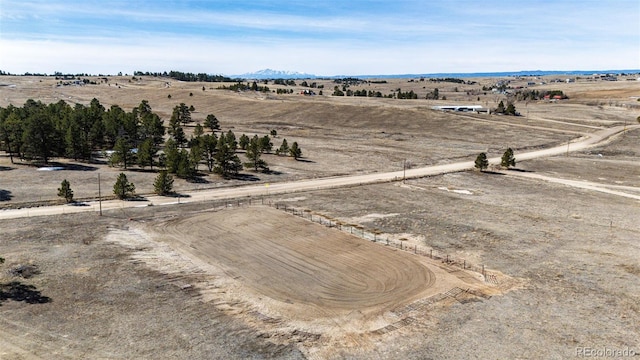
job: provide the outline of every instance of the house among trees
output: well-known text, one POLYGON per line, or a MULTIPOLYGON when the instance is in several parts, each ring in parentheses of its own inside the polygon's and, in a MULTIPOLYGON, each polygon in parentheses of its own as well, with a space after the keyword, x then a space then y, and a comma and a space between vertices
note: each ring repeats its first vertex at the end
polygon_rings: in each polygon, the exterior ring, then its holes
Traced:
POLYGON ((447 111, 468 112, 483 113, 488 113, 489 109, 484 108, 480 105, 446 105, 442 106, 432 106, 433 111, 434 110, 447 111))

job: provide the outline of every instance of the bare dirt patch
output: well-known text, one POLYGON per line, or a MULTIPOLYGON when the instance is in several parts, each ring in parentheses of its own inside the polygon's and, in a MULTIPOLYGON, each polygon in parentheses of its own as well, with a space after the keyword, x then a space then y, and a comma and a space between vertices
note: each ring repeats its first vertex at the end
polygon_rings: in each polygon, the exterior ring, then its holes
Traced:
POLYGON ((210 211, 205 203, 177 207, 158 207, 129 209, 101 217, 94 214, 55 216, 2 222, 3 229, 9 229, 0 240, 0 251, 7 260, 6 269, 13 269, 24 263, 38 268, 38 273, 27 279, 2 272, 0 283, 5 284, 17 279, 51 301, 33 304, 13 299, 0 300, 1 357, 34 359, 51 355, 61 358, 93 357, 170 356, 177 358, 277 358, 362 356, 407 333, 418 332, 430 324, 432 315, 455 304, 473 304, 503 291, 477 280, 478 276, 445 266, 439 262, 357 238, 333 228, 328 228, 272 208, 252 207, 234 210, 210 211))
MULTIPOLYGON (((179 281, 162 272, 151 269, 131 256, 141 248, 126 247, 104 239, 113 229, 126 229, 129 223, 128 218, 101 217, 91 214, 58 216, 1 221, 0 252, 7 261, 0 268, 0 359, 38 359, 119 358, 168 358, 191 359, 230 358, 304 358, 292 345, 281 345, 257 336, 255 331, 210 303, 204 303, 179 281), (28 278, 13 275, 10 270, 25 264, 37 267, 38 273, 28 278), (29 301, 15 292, 21 288, 23 294, 37 295, 42 301, 29 301), (21 286, 11 285, 17 281, 21 286)), ((199 274, 190 273, 194 278, 199 274)))
MULTIPOLYGON (((355 338, 362 346, 370 348, 379 335, 418 321, 422 315, 414 310, 449 299, 478 298, 501 292, 464 271, 444 266, 439 262, 360 239, 336 229, 331 229, 268 207, 251 207, 243 209, 201 213, 160 221, 145 222, 144 233, 118 233, 119 242, 127 243, 127 238, 145 237, 161 241, 193 263, 200 280, 194 285, 206 302, 211 302, 244 320, 267 338, 276 339, 294 331, 306 335, 302 341, 306 353, 327 356, 348 345, 342 344, 344 337, 355 338)), ((143 249, 139 258, 153 268, 159 263, 145 256, 143 249)))

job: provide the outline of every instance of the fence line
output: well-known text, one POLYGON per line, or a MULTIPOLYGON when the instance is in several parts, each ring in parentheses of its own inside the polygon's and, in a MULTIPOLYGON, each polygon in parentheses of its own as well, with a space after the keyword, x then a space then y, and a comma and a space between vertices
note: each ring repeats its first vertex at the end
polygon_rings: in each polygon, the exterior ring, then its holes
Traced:
MULTIPOLYGON (((264 204, 322 225, 340 230, 357 236, 367 240, 409 252, 418 255, 424 256, 434 260, 440 260, 444 263, 452 267, 457 267, 464 270, 469 270, 481 274, 486 282, 497 282, 491 280, 496 278, 495 275, 489 274, 484 265, 473 264, 465 259, 456 257, 441 251, 428 247, 412 244, 405 244, 404 241, 391 239, 388 236, 378 232, 367 231, 364 227, 353 224, 345 224, 338 220, 333 219, 313 213, 309 210, 301 209, 277 202, 273 203, 269 202, 264 204)), ((452 269, 448 272, 454 272, 460 270, 452 269)))
POLYGON ((354 224, 345 224, 338 220, 329 218, 325 216, 316 214, 307 209, 301 209, 285 204, 278 202, 272 202, 271 200, 250 198, 246 199, 239 199, 216 202, 209 207, 211 209, 221 209, 237 207, 258 206, 262 205, 271 207, 331 228, 335 228, 373 242, 392 247, 418 255, 424 256, 434 260, 439 260, 451 267, 449 272, 460 271, 454 267, 461 269, 472 271, 482 275, 485 282, 497 283, 497 277, 486 270, 483 264, 473 264, 465 259, 456 257, 444 252, 429 247, 412 244, 413 245, 406 244, 400 240, 390 239, 389 236, 378 232, 367 231, 364 227, 354 224))

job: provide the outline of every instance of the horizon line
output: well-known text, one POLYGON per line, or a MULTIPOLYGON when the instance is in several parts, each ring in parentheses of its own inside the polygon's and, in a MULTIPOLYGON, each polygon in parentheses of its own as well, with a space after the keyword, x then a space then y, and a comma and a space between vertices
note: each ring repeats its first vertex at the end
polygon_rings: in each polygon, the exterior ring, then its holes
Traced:
MULTIPOLYGON (((265 68, 257 71, 240 74, 232 74, 199 72, 183 71, 179 70, 149 71, 136 70, 131 73, 119 72, 115 74, 76 72, 75 73, 54 71, 53 73, 41 72, 32 72, 28 71, 21 74, 13 73, 0 69, 0 76, 63 76, 67 75, 80 76, 135 76, 136 72, 155 74, 162 74, 172 72, 179 72, 187 74, 202 74, 228 77, 236 79, 248 79, 250 75, 258 75, 259 72, 269 70, 293 78, 303 79, 311 77, 314 78, 333 78, 356 77, 373 78, 378 77, 382 78, 387 77, 432 77, 440 75, 474 75, 469 77, 502 76, 531 76, 560 75, 564 74, 569 75, 612 74, 633 74, 640 73, 640 69, 630 69, 564 70, 539 70, 497 71, 455 72, 415 73, 370 74, 348 74, 320 75, 303 72, 265 68), (302 75, 298 77, 295 75, 302 75)), ((262 77, 265 79, 271 77, 262 77)))

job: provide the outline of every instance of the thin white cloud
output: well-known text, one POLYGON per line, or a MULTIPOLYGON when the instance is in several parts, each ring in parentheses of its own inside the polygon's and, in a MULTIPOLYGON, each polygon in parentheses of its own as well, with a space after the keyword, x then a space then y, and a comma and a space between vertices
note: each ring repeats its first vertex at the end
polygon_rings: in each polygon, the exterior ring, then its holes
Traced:
MULTIPOLYGON (((533 69, 640 69, 640 46, 639 39, 640 7, 632 1, 611 1, 604 5, 594 2, 581 3, 577 1, 516 3, 464 1, 429 2, 421 1, 400 1, 384 8, 387 12, 377 13, 351 2, 343 4, 339 11, 324 11, 301 13, 268 8, 246 10, 177 8, 169 11, 151 2, 72 2, 0 0, 2 28, 0 32, 0 70, 15 72, 51 72, 56 71, 102 73, 131 72, 135 70, 163 71, 173 69, 198 72, 236 74, 268 67, 327 75, 339 74, 510 71, 533 69)), ((330 3, 312 3, 318 10, 330 3)), ((373 9, 384 2, 372 2, 373 9)))
POLYGON ((498 52, 478 46, 464 49, 452 44, 448 46, 435 48, 402 45, 380 49, 374 48, 353 48, 323 44, 291 43, 260 45, 197 40, 171 39, 152 39, 143 44, 125 44, 96 41, 77 43, 42 41, 15 41, 1 40, 0 45, 6 55, 0 59, 0 68, 17 73, 37 71, 51 73, 55 71, 69 72, 106 73, 114 74, 118 72, 131 73, 136 70, 149 71, 173 70, 230 74, 238 74, 268 67, 314 73, 319 75, 453 72, 508 71, 547 69, 569 70, 574 69, 621 69, 634 68, 626 59, 635 54, 634 49, 595 56, 590 49, 573 50, 571 56, 558 50, 553 56, 547 53, 537 54, 526 49, 513 49, 507 57, 498 52), (41 59, 46 59, 44 66, 41 59))

